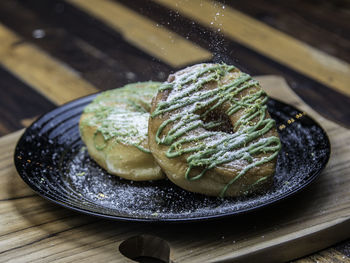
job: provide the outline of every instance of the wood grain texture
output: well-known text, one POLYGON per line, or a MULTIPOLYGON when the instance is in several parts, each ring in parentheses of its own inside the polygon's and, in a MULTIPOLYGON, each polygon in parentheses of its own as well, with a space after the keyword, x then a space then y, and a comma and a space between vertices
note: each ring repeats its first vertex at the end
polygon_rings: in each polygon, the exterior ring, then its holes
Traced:
POLYGON ((233 39, 265 55, 317 80, 322 83, 350 96, 350 89, 348 84, 350 81, 350 66, 347 62, 331 56, 324 52, 316 49, 292 37, 262 23, 228 6, 224 6, 220 3, 209 0, 183 1, 161 0, 155 0, 155 1, 179 12, 184 15, 201 23, 215 31, 219 31, 233 39))
POLYGON ((222 1, 221 2, 252 17, 314 47, 340 59, 345 61, 350 62, 350 24, 343 22, 349 20, 350 2, 345 0, 336 0, 332 1, 322 0, 317 1, 317 6, 314 0, 295 0, 285 1, 271 0, 249 1, 240 0, 232 1, 222 1))
MULTIPOLYGON (((0 2, 0 15, 4 24, 20 35, 24 40, 32 42, 38 47, 78 71, 82 77, 101 90, 115 88, 134 81, 158 80, 163 81, 168 74, 173 70, 170 66, 155 60, 150 56, 134 47, 122 39, 118 32, 109 27, 102 22, 92 18, 78 8, 65 2, 57 0, 48 1, 42 0, 8 0, 0 2), (34 39, 32 35, 34 28, 41 28, 46 33, 45 37, 34 39)), ((251 74, 271 74, 284 76, 299 96, 325 116, 336 121, 342 125, 350 127, 350 112, 347 106, 350 102, 350 97, 343 96, 334 90, 323 85, 265 57, 233 41, 198 24, 177 14, 173 11, 153 2, 136 0, 132 1, 118 0, 124 5, 174 32, 212 52, 214 56, 214 61, 223 61, 227 63, 236 65, 243 70, 251 74)))
POLYGON ((65 2, 54 0, 50 1, 42 0, 28 0, 24 1, 14 0, 9 1, 5 0, 0 2, 0 15, 2 23, 5 25, 26 41, 31 42, 41 49, 80 73, 80 76, 100 90, 112 89, 126 84, 132 82, 149 80, 150 79, 163 81, 170 71, 170 67, 163 63, 155 60, 149 55, 134 47, 122 38, 120 34, 101 22, 89 16, 83 11, 65 2), (40 37, 34 37, 38 29, 44 34, 40 37))
POLYGON ((77 6, 90 14, 103 21, 123 35, 129 42, 150 54, 174 67, 178 67, 197 62, 210 60, 212 56, 211 53, 176 34, 164 28, 150 20, 123 6, 115 2, 108 0, 100 0, 97 5, 95 0, 68 0, 66 1, 77 6))
MULTIPOLYGON (((213 53, 213 61, 218 62, 223 62, 234 65, 246 72, 252 75, 265 75, 270 74, 283 76, 287 81, 295 92, 306 102, 324 116, 346 127, 350 127, 350 110, 348 106, 350 103, 350 97, 345 96, 333 89, 322 84, 321 83, 267 57, 262 55, 257 52, 238 43, 216 31, 209 30, 204 26, 199 24, 190 17, 185 17, 173 10, 149 0, 135 0, 131 1, 123 0, 117 0, 128 7, 141 13, 145 16, 150 17, 158 23, 183 36, 188 37, 188 39, 209 50, 213 53)), ((304 30, 301 27, 299 31, 304 30)), ((249 2, 253 5, 255 3, 249 2)))
POLYGON ((307 257, 307 258, 294 261, 291 263, 350 263, 350 259, 343 254, 339 252, 334 249, 327 249, 329 250, 322 251, 314 255, 307 257))
POLYGON ((21 119, 20 122, 21 123, 24 128, 25 126, 25 128, 30 126, 32 123, 38 119, 38 116, 36 116, 29 118, 21 119))
POLYGON ((347 146, 350 142, 350 131, 343 128, 321 117, 301 101, 287 86, 285 81, 278 77, 265 76, 258 79, 270 95, 294 105, 312 116, 327 130, 332 146, 332 153, 330 162, 318 181, 303 192, 284 202, 253 213, 224 220, 192 224, 170 225, 158 225, 135 223, 125 223, 102 220, 78 214, 49 203, 36 195, 24 184, 16 173, 12 160, 13 148, 22 131, 0 138, 0 224, 5 227, 0 228, 0 262, 26 262, 31 260, 35 262, 70 262, 74 261, 85 262, 100 262, 104 261, 129 262, 118 252, 118 245, 127 238, 141 234, 153 234, 168 241, 171 247, 171 259, 175 262, 206 262, 210 261, 231 262, 282 262, 303 256, 309 253, 326 247, 348 237, 350 233, 350 197, 348 193, 350 178, 347 172, 350 167, 350 159, 347 146))
MULTIPOLYGON (((124 42, 118 38, 113 30, 107 30, 100 25, 96 20, 90 24, 86 22, 83 16, 79 16, 79 12, 71 12, 72 8, 66 4, 59 1, 53 1, 47 2, 38 0, 32 1, 28 0, 22 1, 8 1, 10 7, 15 2, 22 2, 28 7, 37 5, 40 10, 37 14, 37 18, 33 21, 34 16, 19 15, 25 13, 16 11, 23 11, 23 6, 20 5, 13 8, 12 13, 2 7, 5 1, 1 5, 0 15, 3 22, 4 20, 4 14, 8 17, 12 17, 14 22, 10 27, 17 34, 21 36, 21 41, 31 42, 41 49, 45 50, 51 56, 63 62, 81 73, 80 75, 91 83, 101 89, 114 87, 116 79, 122 83, 130 80, 127 76, 133 75, 147 80, 149 76, 158 77, 154 72, 153 64, 159 61, 153 61, 142 54, 135 49, 129 48, 120 48, 120 43, 124 42), (36 28, 42 28, 46 34, 45 38, 32 39, 32 30, 36 28), (46 5, 52 7, 52 11, 41 7, 46 5), (132 56, 125 56, 129 51, 132 56), (82 36, 81 40, 75 36, 82 36), (117 71, 118 76, 114 75, 117 71), (61 13, 64 8, 65 12, 61 13), (108 41, 108 45, 104 44, 108 41), (28 18, 22 20, 21 18, 28 18), (123 80, 123 73, 125 76, 123 80)), ((169 29, 185 37, 189 37, 190 40, 213 52, 218 52, 218 47, 211 46, 212 36, 221 41, 219 34, 211 34, 213 31, 206 35, 206 27, 203 32, 198 32, 194 23, 188 19, 188 25, 182 25, 183 19, 178 24, 168 26, 169 29), (196 32, 201 39, 196 39, 196 32), (178 26, 178 31, 174 29, 178 26), (185 32, 189 29, 189 33, 185 32)), ((312 262, 346 262, 342 254, 333 253, 331 249, 311 256, 299 262, 312 262)), ((281 69, 280 73, 272 66, 266 66, 265 62, 261 61, 257 63, 247 60, 243 55, 240 62, 248 65, 247 70, 255 72, 274 72, 277 74, 285 73, 285 69, 281 69)), ((52 240, 51 238, 63 234, 60 232, 70 231, 63 228, 54 231, 46 235, 36 236, 38 239, 31 239, 28 245, 32 247, 28 249, 29 253, 33 252, 33 245, 52 240)), ((337 30, 348 26, 341 21, 346 21, 346 16, 336 12, 334 18, 334 24, 338 24, 337 30)), ((305 94, 305 98, 310 97, 314 97, 308 85, 299 87, 299 79, 295 83, 298 90, 301 91, 301 95, 305 94)), ((293 10, 299 15, 305 15, 301 6, 292 4, 296 1, 290 1, 280 5, 284 5, 293 10)), ((19 246, 12 251, 17 252, 27 245, 18 240, 14 232, 10 241, 19 246)), ((318 42, 319 46, 329 42, 341 45, 340 40, 335 32, 328 41, 322 41, 318 42)), ((164 18, 164 14, 156 14, 154 9, 149 9, 150 15, 145 15, 141 8, 138 12, 145 16, 149 17, 156 22, 157 15, 164 18)), ((33 193, 26 196, 19 196, 2 200, 3 201, 14 201, 34 197, 33 193)), ((303 19, 308 19, 321 17, 325 14, 320 13, 318 8, 310 8, 314 16, 303 19)), ((342 119, 343 123, 350 119, 346 117, 346 105, 349 105, 336 99, 333 102, 345 105, 342 119)), ((340 56, 341 52, 346 52, 346 45, 344 50, 330 50, 325 47, 324 51, 340 56)), ((257 12, 270 8, 262 2, 251 14, 254 15, 255 10, 257 12)), ((234 52, 240 54, 232 56, 232 60, 238 61, 243 52, 239 48, 234 52)), ((26 240, 26 235, 32 235, 32 226, 28 225, 28 232, 24 232, 20 237, 26 240)), ((224 44, 220 48, 228 50, 232 52, 233 49, 229 43, 219 42, 224 44)), ((68 214, 62 217, 63 220, 76 216, 80 216, 65 210, 68 214)), ((317 94, 321 101, 326 98, 329 99, 327 92, 317 94)), ((8 118, 12 124, 5 124, 5 128, 15 125, 13 122, 20 122, 9 116, 8 118)), ((64 254, 62 261, 68 261, 68 257, 71 250, 70 247, 64 254)), ((21 261, 26 262, 26 256, 24 253, 21 257, 14 259, 15 262, 21 261)), ((111 250, 107 253, 111 253, 109 259, 113 260, 112 251, 117 249, 117 246, 111 244, 111 250)), ((7 102, 9 93, 7 91, 6 98, 2 96, 0 104, 2 106, 6 106, 2 101, 7 102)), ((42 260, 44 263, 48 260, 57 260, 54 256, 48 257, 45 255, 42 260)), ((320 102, 315 103, 314 98, 309 103, 313 103, 322 109, 324 103, 320 102)), ((90 258, 80 255, 75 259, 89 261, 90 258)), ((80 226, 81 221, 77 220, 76 226, 74 226, 73 234, 80 226)), ((61 220, 59 216, 52 219, 52 223, 56 223, 61 220)), ((24 124, 31 122, 31 118, 22 119, 24 124)), ((329 30, 333 30, 332 24, 324 24, 329 30)), ((261 20, 269 25, 267 16, 261 20)), ((277 24, 270 24, 284 32, 283 28, 279 28, 277 24)), ((161 24, 166 26, 169 20, 164 20, 161 24)), ((30 213, 28 217, 35 217, 36 213, 30 213)), ((76 240, 72 239, 70 243, 76 245, 76 240)), ((98 253, 93 259, 99 261, 98 253)), ((9 220, 5 222, 8 225, 14 222, 9 220)), ((51 221, 44 221, 43 224, 51 224, 51 221)), ((93 226, 98 226, 99 222, 93 222, 93 226)), ((161 72, 160 77, 168 74, 161 72)), ((41 99, 36 106, 41 106, 41 99)), ((27 206, 27 201, 20 204, 27 206)), ((177 14, 173 18, 181 18, 177 14)), ((316 40, 310 36, 306 36, 312 40, 316 40)), ((31 99, 32 93, 26 97, 31 99)), ((136 235, 143 231, 135 231, 136 235)), ((117 0, 120 2, 127 3, 127 1, 117 0)), ((289 22, 294 22, 289 16, 289 22)), ((38 197, 35 202, 41 202, 38 197)), ((345 33, 348 31, 344 30, 339 33, 345 33)), ((294 26, 301 26, 297 22, 294 26)), ((314 31, 310 30, 310 34, 318 29, 314 29, 314 31)), ((44 217, 48 216, 48 213, 44 213, 44 217)), ((315 46, 318 43, 309 43, 315 46)), ((23 91, 13 90, 17 93, 23 91)), ((40 228, 40 222, 36 229, 40 228)), ((213 223, 210 227, 216 227, 213 223)), ((36 256, 40 256, 37 250, 36 256)), ((56 215, 61 213, 52 212, 56 215)), ((258 13, 257 16, 265 14, 258 13)), ((6 247, 13 250, 13 247, 6 247)), ((303 34, 302 29, 299 34, 303 34)), ((294 82, 297 78, 292 78, 294 82)), ((47 249, 44 244, 43 249, 47 249)), ((187 255, 187 260, 191 257, 187 255)), ((152 233, 151 228, 148 232, 152 233)), ((259 57, 254 60, 260 60, 259 57)), ((333 106, 328 108, 332 110, 333 106)), ((11 130, 5 130, 6 133, 11 130)), ((127 6, 133 5, 134 2, 127 6)), ((29 114, 30 110, 25 113, 29 114)), ((22 96, 26 96, 24 92, 22 96)), ((335 110, 334 114, 338 114, 335 110)), ((1 208, 1 200, 0 202, 0 210, 1 208)), ((169 70, 167 67, 165 71, 169 70)), ((29 209, 32 207, 28 205, 29 209)), ((283 20, 280 25, 283 24, 283 20)), ((131 9, 136 10, 136 8, 131 9)))
POLYGON ((46 53, 40 50, 33 45, 24 41, 13 32, 0 23, 0 64, 15 75, 21 80, 42 94, 54 103, 61 104, 76 98, 93 93, 97 91, 91 84, 81 78, 78 73, 61 62, 50 56, 46 53))
POLYGON ((339 243, 335 246, 333 246, 333 248, 349 258, 350 258, 350 237, 349 239, 343 242, 339 243))
POLYGON ((9 72, 0 66, 0 136, 16 131, 24 127, 20 119, 26 119, 32 117, 32 116, 41 114, 54 108, 54 106, 51 102, 24 83, 19 80, 9 72))

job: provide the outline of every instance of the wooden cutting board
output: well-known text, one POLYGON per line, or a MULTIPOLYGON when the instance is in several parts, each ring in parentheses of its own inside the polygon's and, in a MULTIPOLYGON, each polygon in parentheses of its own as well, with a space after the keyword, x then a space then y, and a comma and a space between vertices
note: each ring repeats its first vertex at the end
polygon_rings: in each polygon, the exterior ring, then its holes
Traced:
POLYGON ((131 250, 127 243, 124 247, 127 253, 150 253, 157 257, 168 258, 167 243, 170 247, 170 261, 177 262, 281 262, 300 257, 333 244, 350 236, 350 150, 350 131, 325 119, 312 110, 294 94, 282 78, 274 76, 258 77, 266 91, 273 97, 293 105, 304 111, 319 122, 328 133, 332 147, 331 157, 327 167, 317 181, 307 189, 288 200, 268 208, 245 215, 217 221, 185 224, 153 224, 113 222, 79 214, 50 203, 37 195, 20 179, 13 165, 13 151, 16 143, 23 130, 0 138, 0 262, 73 262, 133 262, 122 255, 119 250, 119 245, 130 237, 139 236, 139 241, 144 239, 145 244, 139 251, 131 250), (151 235, 159 238, 148 237, 139 235, 151 235))

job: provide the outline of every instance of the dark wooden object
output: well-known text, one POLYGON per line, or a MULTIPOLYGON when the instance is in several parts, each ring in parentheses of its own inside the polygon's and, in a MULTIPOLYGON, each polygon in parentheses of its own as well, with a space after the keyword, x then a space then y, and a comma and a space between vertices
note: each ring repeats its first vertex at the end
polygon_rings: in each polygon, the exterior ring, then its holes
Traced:
MULTIPOLYGON (((70 99, 100 90, 112 89, 130 82, 146 80, 165 80, 168 74, 177 69, 168 62, 153 58, 148 51, 131 42, 112 23, 117 17, 96 17, 95 9, 82 9, 80 0, 54 1, 34 0, 5 0, 0 3, 0 130, 0 134, 4 135, 30 124, 35 117, 70 99), (69 96, 66 90, 71 90, 74 95, 69 96)), ((107 13, 121 5, 133 11, 147 20, 169 31, 175 32, 180 38, 185 39, 211 52, 214 60, 235 64, 251 74, 273 74, 283 76, 294 90, 305 102, 324 116, 346 127, 350 127, 350 100, 349 96, 316 79, 248 46, 236 41, 226 34, 212 29, 196 19, 175 11, 160 1, 148 1, 100 0, 99 7, 109 6, 107 13)), ((349 48, 350 38, 349 31, 350 9, 348 1, 305 1, 297 0, 280 2, 276 0, 248 1, 222 1, 218 4, 237 10, 310 46, 336 58, 348 66, 350 61, 349 48)), ((335 260, 339 251, 349 256, 348 242, 308 258, 305 262, 328 260, 327 255, 335 260)))

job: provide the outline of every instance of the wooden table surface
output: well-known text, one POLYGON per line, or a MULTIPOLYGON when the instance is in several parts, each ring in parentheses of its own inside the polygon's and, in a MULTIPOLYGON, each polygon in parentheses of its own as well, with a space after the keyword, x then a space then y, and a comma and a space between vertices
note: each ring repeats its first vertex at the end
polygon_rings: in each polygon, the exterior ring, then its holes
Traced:
MULTIPOLYGON (((348 130, 350 126, 350 4, 347 0, 326 1, 297 0, 287 1, 267 0, 255 1, 163 0, 144 1, 108 0, 2 0, 0 7, 0 135, 14 138, 19 135, 12 133, 27 126, 40 115, 67 101, 95 92, 119 87, 127 83, 152 79, 163 81, 170 72, 194 63, 206 61, 224 62, 236 65, 252 75, 278 75, 283 77, 298 96, 322 116, 337 123, 348 130)), ((350 262, 350 240, 346 240, 302 258, 296 262, 350 262)), ((0 259, 9 250, 19 250, 27 246, 35 247, 41 240, 31 241, 17 240, 11 248, 3 249, 0 244, 0 259)), ((22 194, 0 198, 0 209, 27 197, 29 186, 22 194)), ((24 226, 39 228, 48 221, 44 217, 36 217, 24 226)), ((56 205, 45 203, 45 210, 55 210, 56 205)), ((5 221, 14 228, 22 222, 5 221)), ((0 157, 0 165, 6 166, 0 157)))

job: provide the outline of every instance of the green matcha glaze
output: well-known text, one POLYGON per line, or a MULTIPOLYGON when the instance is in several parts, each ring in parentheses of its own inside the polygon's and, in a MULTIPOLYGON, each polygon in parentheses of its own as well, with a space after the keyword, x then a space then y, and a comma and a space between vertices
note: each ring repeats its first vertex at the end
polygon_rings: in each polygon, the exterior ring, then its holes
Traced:
POLYGON ((158 82, 141 82, 127 85, 121 88, 116 89, 103 92, 94 99, 84 110, 85 117, 81 124, 81 130, 85 125, 97 128, 94 136, 95 148, 102 151, 107 145, 107 141, 113 140, 113 143, 121 143, 133 146, 146 153, 150 153, 149 150, 141 146, 143 142, 147 140, 148 132, 148 123, 151 100, 156 94, 160 85, 158 82), (104 142, 98 142, 95 138, 100 133, 103 137, 104 142))
MULTIPOLYGON (((261 137, 275 127, 275 121, 266 117, 267 97, 264 91, 260 89, 258 82, 252 79, 248 74, 235 70, 235 67, 223 64, 201 64, 196 69, 182 72, 182 74, 176 75, 174 81, 163 83, 158 90, 169 92, 166 101, 159 102, 151 115, 152 118, 166 114, 168 118, 158 128, 155 139, 158 144, 170 146, 165 154, 169 158, 179 157, 186 154, 188 167, 185 176, 187 180, 199 180, 209 170, 221 165, 228 164, 233 161, 244 160, 247 165, 222 189, 221 196, 224 196, 229 186, 253 168, 273 160, 277 156, 281 146, 279 138, 274 136, 266 137, 261 137), (212 118, 207 121, 203 121, 208 117, 222 114, 230 117, 239 111, 240 116, 233 128, 233 132, 211 130, 224 124, 223 120, 212 118), (190 175, 191 170, 195 168, 201 168, 202 172, 196 175, 190 175), (215 82, 217 86, 213 89, 203 88, 206 84, 215 82), (236 74, 235 78, 227 79, 228 73, 236 74), (228 109, 223 106, 230 102, 228 109), (259 154, 267 154, 267 156, 259 157, 259 154)), ((261 177, 253 186, 267 179, 266 177, 261 177)))

